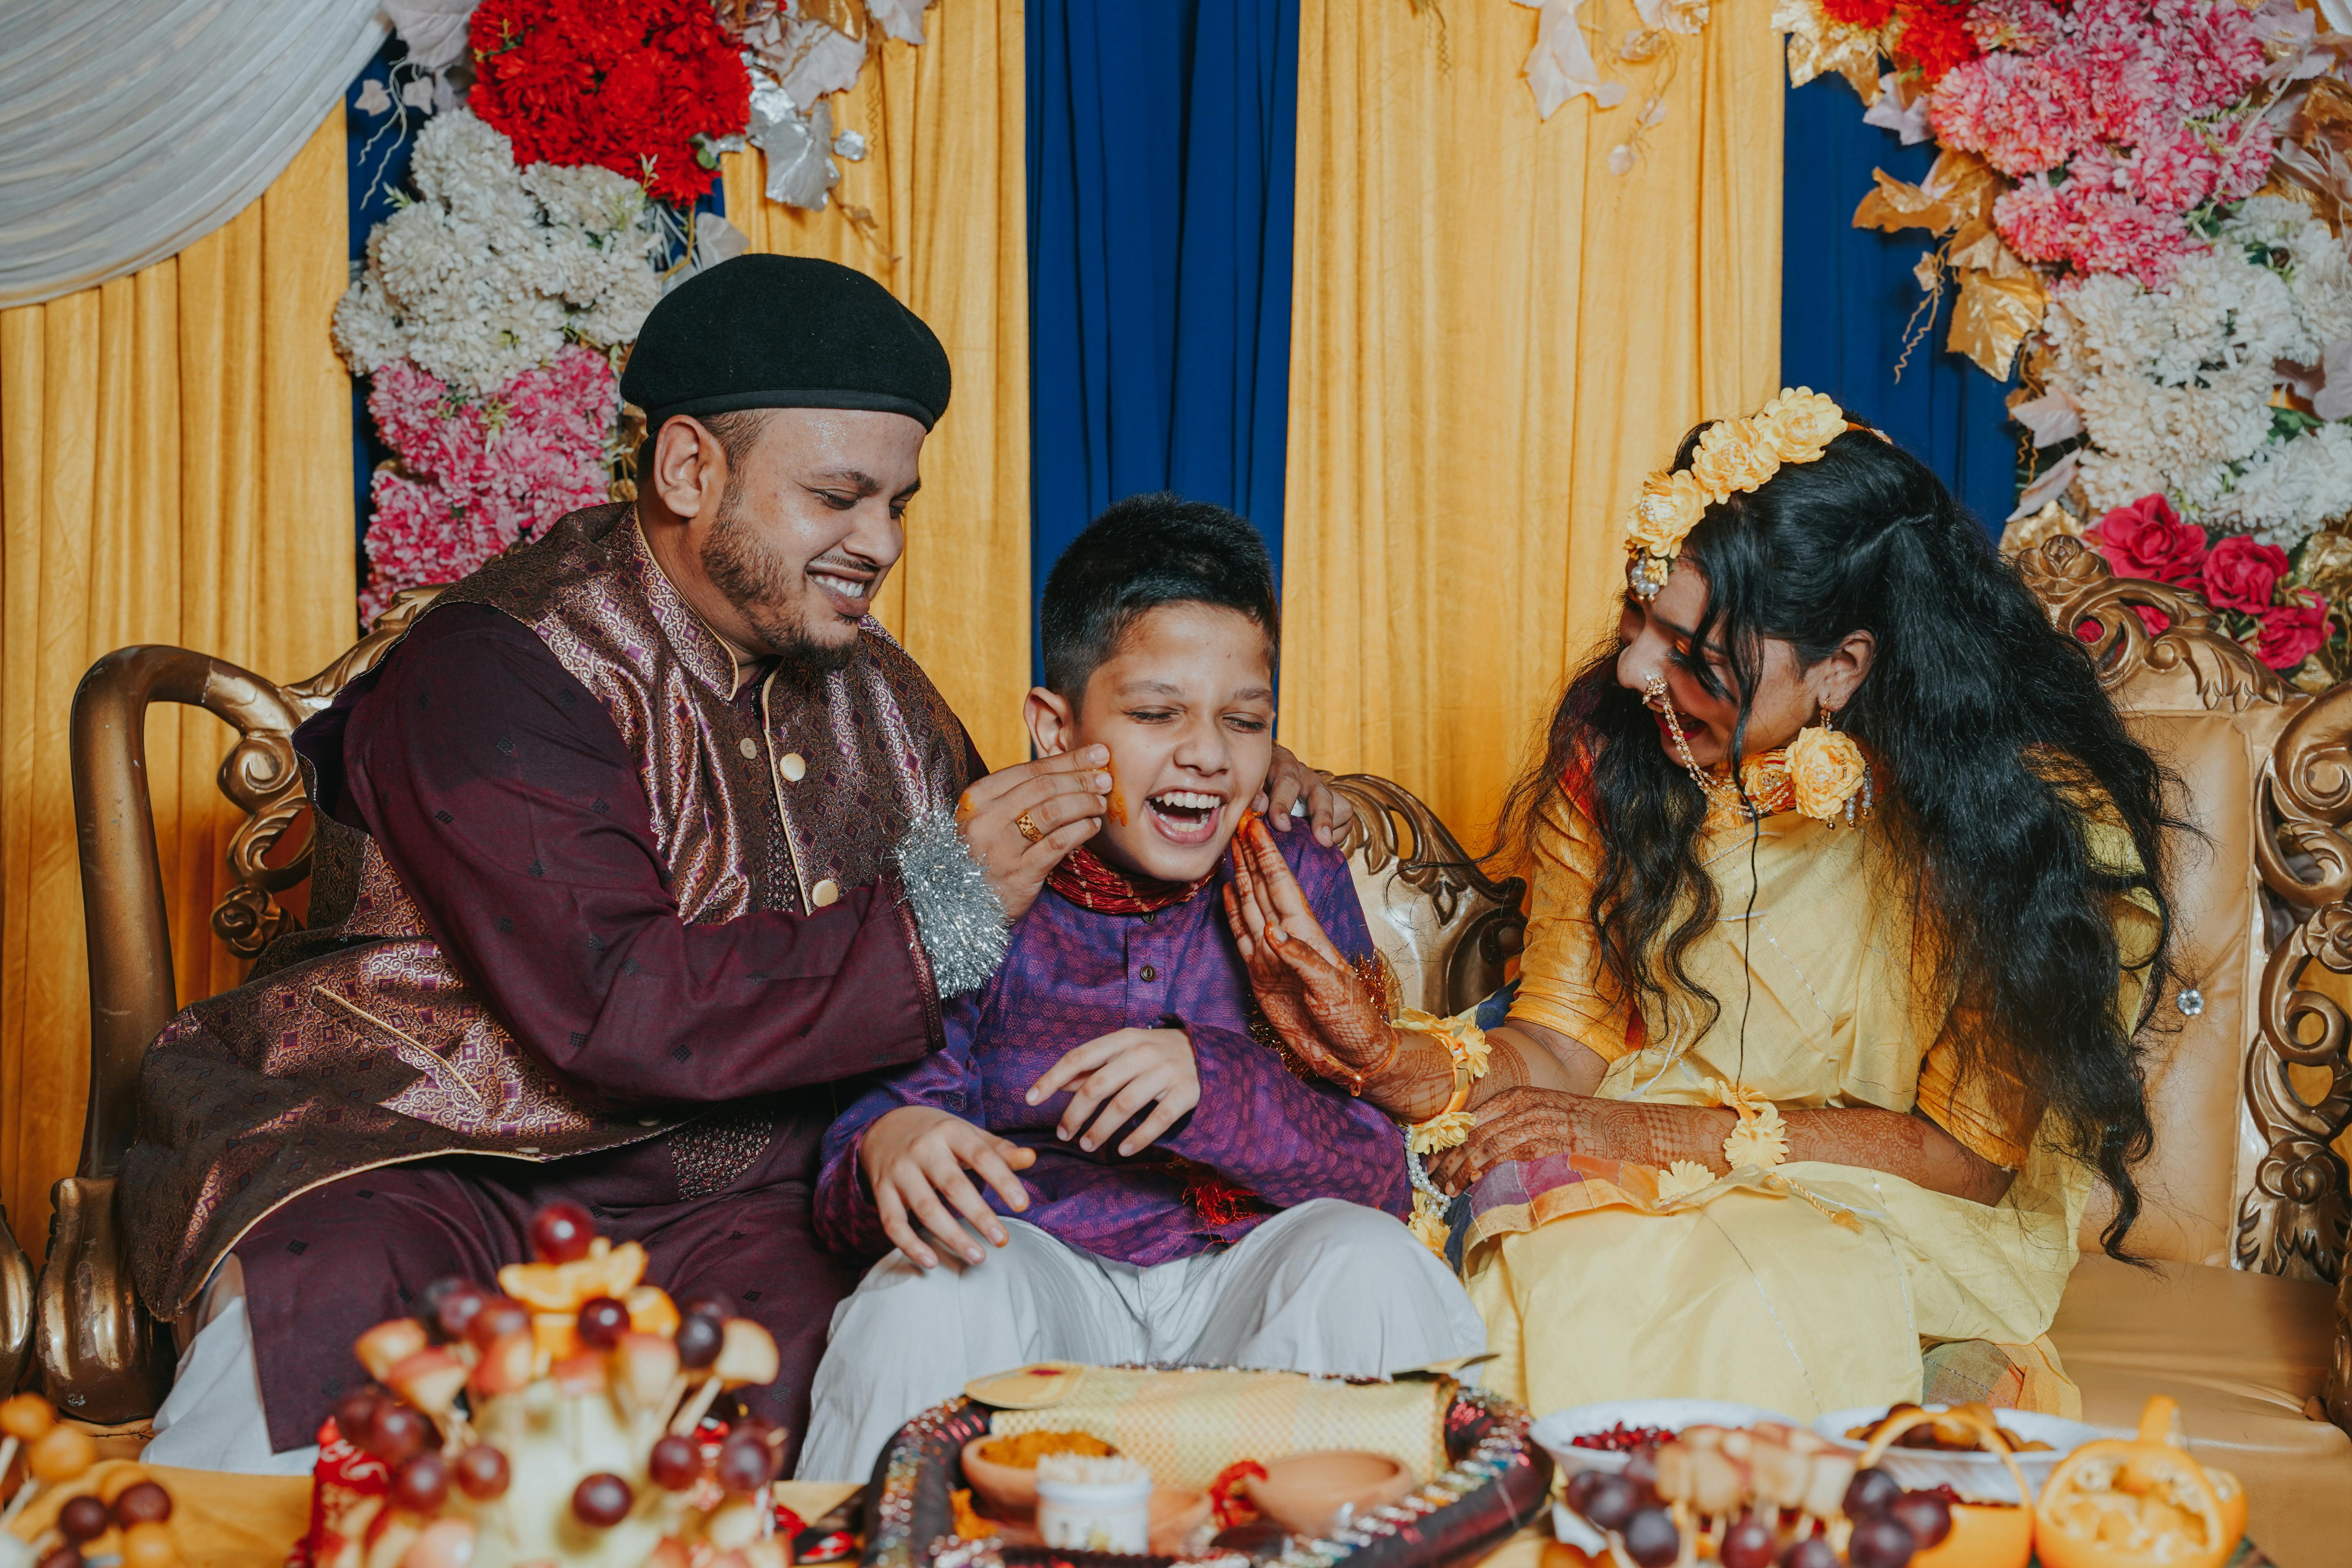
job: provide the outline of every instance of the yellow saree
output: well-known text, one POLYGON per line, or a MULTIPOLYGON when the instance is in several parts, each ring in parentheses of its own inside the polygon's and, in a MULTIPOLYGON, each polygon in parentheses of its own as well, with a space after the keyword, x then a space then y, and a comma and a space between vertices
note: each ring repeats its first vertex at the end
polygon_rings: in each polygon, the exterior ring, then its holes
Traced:
MULTIPOLYGON (((1611 1062, 1599 1095, 1673 1104, 1718 1104, 1711 1080, 1747 1086, 1787 1110, 1847 1105, 1922 1112, 1979 1154, 2017 1173, 2002 1202, 1984 1206, 1865 1168, 1792 1162, 1772 1173, 1802 1191, 1720 1184, 1699 1202, 1662 1200, 1654 1170, 1563 1156, 1479 1183, 1465 1273, 1497 1353, 1486 1382, 1539 1413, 1602 1399, 1694 1395, 1756 1404, 1804 1419, 1838 1408, 1922 1397, 1923 1352, 1943 1343, 1991 1342, 2016 1369, 2009 1402, 2069 1415, 2080 1404, 2044 1338, 2072 1267, 2092 1172, 2041 1143, 2021 1110, 1957 1070, 1964 1020, 1933 978, 1915 984, 1909 910, 1881 883, 1877 835, 1782 812, 1756 826, 1711 821, 1699 851, 1721 894, 1718 918, 1688 954, 1685 967, 1721 1005, 1712 1024, 1697 998, 1677 994, 1638 1009, 1625 1004, 1600 964, 1588 912, 1601 847, 1591 823, 1557 801, 1541 824, 1521 984, 1510 1016, 1575 1037, 1611 1062)), ((2117 899, 2112 916, 2126 966, 2152 952, 2159 924, 2151 898, 2117 899)), ((2138 865, 2126 832, 2086 818, 2094 857, 2119 870, 2138 865)), ((2117 1005, 2134 1016, 2141 977, 2127 966, 2117 1005)))

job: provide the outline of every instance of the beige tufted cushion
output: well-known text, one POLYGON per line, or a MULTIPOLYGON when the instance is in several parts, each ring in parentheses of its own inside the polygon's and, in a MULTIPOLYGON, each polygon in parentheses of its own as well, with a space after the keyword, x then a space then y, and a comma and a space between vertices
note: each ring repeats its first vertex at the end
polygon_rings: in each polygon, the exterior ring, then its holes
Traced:
MULTIPOLYGON (((2130 714, 2131 727, 2180 781, 2174 808, 2202 830, 2204 842, 2182 835, 2173 845, 2174 942, 2179 987, 2159 1000, 2148 1034, 2150 1108, 2157 1132, 2156 1154, 2138 1173, 2146 1208, 2127 1244, 2143 1258, 2219 1266, 2229 1265, 2238 1199, 2261 1152, 2240 1105, 2242 1071, 2255 1022, 2250 1009, 2262 966, 2260 876, 2253 860, 2256 796, 2266 759, 2290 711, 2276 704, 2254 703, 2242 712, 2171 706, 2130 714), (2190 1017, 2180 1007, 2182 994, 2193 991, 2203 1010, 2190 1017)), ((2113 1207, 2103 1188, 2086 1212, 2079 1244, 2092 1251, 2113 1207)))

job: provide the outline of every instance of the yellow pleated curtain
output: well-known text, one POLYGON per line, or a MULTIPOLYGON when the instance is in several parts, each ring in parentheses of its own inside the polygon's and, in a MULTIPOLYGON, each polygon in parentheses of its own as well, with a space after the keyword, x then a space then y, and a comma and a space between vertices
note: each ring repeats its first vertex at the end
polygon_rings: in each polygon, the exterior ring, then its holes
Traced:
MULTIPOLYGON (((327 338, 330 315, 347 281, 345 146, 341 106, 263 196, 228 225, 170 259, 104 286, 0 314, 0 1195, 20 1240, 37 1258, 46 1238, 49 1184, 72 1169, 79 1147, 87 1076, 89 997, 67 736, 73 689, 96 658, 127 643, 165 642, 215 654, 281 680, 310 675, 352 641, 355 631, 350 383, 327 338)), ((236 984, 243 969, 208 931, 209 910, 227 882, 222 854, 237 820, 213 778, 232 732, 201 710, 165 706, 149 722, 148 763, 181 996, 188 1000, 236 984)))
POLYGON ((1325 768, 1380 772, 1418 792, 1466 839, 1480 840, 1570 668, 1611 629, 1622 581, 1618 523, 1639 482, 1698 417, 1750 410, 1774 391, 1779 356, 1781 118, 1780 47, 1759 4, 1721 4, 1668 91, 1668 111, 1631 174, 1609 174, 1608 153, 1632 131, 1633 105, 1597 115, 1580 97, 1540 122, 1518 70, 1535 39, 1536 12, 1501 0, 1446 0, 1441 10, 1386 0, 1303 0, 1286 530, 1283 733, 1299 755, 1325 768))
POLYGON ((856 88, 834 100, 836 128, 860 132, 869 148, 864 160, 842 163, 843 178, 827 209, 807 213, 763 199, 764 166, 756 150, 726 157, 726 212, 759 252, 819 256, 856 268, 882 282, 936 331, 952 361, 951 405, 923 449, 921 492, 908 511, 907 552, 876 604, 876 615, 902 640, 961 715, 992 767, 1027 758, 1019 705, 1030 675, 1029 401, 1023 9, 1019 0, 941 0, 924 14, 925 45, 881 41, 856 88))

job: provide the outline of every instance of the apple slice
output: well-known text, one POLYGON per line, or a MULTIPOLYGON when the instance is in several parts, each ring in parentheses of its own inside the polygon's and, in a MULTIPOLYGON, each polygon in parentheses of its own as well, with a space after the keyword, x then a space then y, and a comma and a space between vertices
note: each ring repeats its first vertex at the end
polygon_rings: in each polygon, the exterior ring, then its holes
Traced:
POLYGON ((537 1348, 530 1332, 515 1332, 499 1337, 484 1350, 469 1378, 468 1387, 475 1393, 487 1398, 509 1394, 523 1388, 532 1380, 536 1368, 537 1348))
POLYGON ((781 1369, 779 1348, 767 1330, 758 1322, 745 1318, 730 1318, 723 1326, 721 1345, 711 1372, 728 1387, 768 1384, 776 1380, 781 1369))
POLYGON ((383 1321, 362 1333, 354 1344, 355 1354, 373 1378, 384 1380, 392 1367, 427 1347, 429 1341, 424 1324, 414 1317, 383 1321))
POLYGON ((624 1332, 610 1353, 610 1367, 625 1405, 633 1411, 648 1411, 665 1407, 673 1397, 680 1363, 674 1341, 656 1333, 624 1332))
POLYGON ((469 1373, 466 1363, 444 1348, 429 1346, 401 1360, 382 1375, 386 1384, 409 1403, 431 1414, 443 1416, 452 1410, 456 1398, 466 1384, 469 1373))

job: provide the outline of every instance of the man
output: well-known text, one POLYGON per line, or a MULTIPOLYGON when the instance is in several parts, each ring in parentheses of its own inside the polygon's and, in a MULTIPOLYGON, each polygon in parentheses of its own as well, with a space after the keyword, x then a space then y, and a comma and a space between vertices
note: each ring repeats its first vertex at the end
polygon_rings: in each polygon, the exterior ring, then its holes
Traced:
MULTIPOLYGON (((947 405, 950 371, 935 336, 874 281, 821 260, 749 256, 681 284, 647 318, 622 385, 647 417, 636 502, 579 511, 445 593, 382 665, 299 733, 323 827, 310 931, 265 954, 247 986, 187 1009, 158 1037, 142 1071, 141 1136, 123 1170, 134 1268, 150 1309, 200 1324, 148 1454, 155 1462, 242 1469, 301 1468, 323 1415, 362 1376, 349 1347, 370 1322, 413 1309, 431 1281, 527 1258, 531 1215, 559 1197, 588 1205, 605 1235, 646 1245, 652 1279, 681 1300, 712 1295, 767 1325, 783 1351, 783 1378, 750 1402, 796 1436, 830 1310, 856 1277, 814 1245, 808 1197, 836 1079, 913 1061, 941 1044, 941 1000, 985 981, 1054 861, 1094 830, 1109 784, 1097 752, 1044 760, 986 775, 955 715, 866 607, 900 552, 923 439, 947 405)), ((1299 794, 1296 764, 1274 792, 1278 813, 1299 794)))

